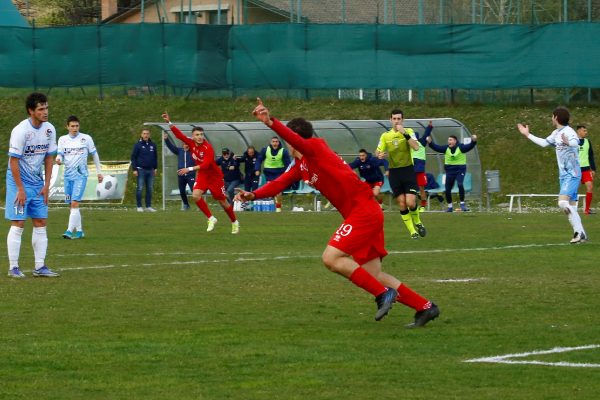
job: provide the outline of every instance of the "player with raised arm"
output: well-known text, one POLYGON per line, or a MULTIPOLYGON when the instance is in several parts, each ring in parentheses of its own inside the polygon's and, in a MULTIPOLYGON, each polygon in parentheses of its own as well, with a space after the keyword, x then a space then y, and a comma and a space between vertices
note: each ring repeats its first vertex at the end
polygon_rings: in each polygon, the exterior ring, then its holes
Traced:
POLYGON ((232 222, 232 227, 231 234, 239 234, 239 223, 233 210, 233 206, 227 200, 223 175, 221 168, 216 164, 214 151, 211 144, 205 139, 203 127, 194 127, 192 130, 192 138, 185 136, 175 125, 171 123, 169 115, 165 112, 162 117, 169 125, 171 130, 176 137, 189 146, 196 165, 192 167, 179 169, 177 174, 181 175, 193 171, 197 171, 197 174, 192 194, 193 199, 200 210, 204 213, 208 220, 207 232, 213 231, 218 220, 212 214, 207 204, 201 196, 209 189, 212 196, 222 207, 232 222))
POLYGON ((567 216, 574 232, 573 238, 569 242, 573 244, 585 242, 588 239, 582 224, 581 219, 577 211, 578 195, 578 189, 581 178, 581 171, 579 161, 579 138, 574 130, 568 125, 570 117, 569 111, 564 107, 558 107, 553 111, 552 118, 552 123, 555 129, 551 134, 544 139, 537 137, 530 133, 528 125, 524 125, 520 123, 517 126, 519 132, 534 143, 542 147, 552 146, 555 147, 557 161, 558 163, 560 190, 558 198, 558 205, 567 216))
POLYGON ((98 182, 101 183, 103 180, 100 161, 93 139, 88 135, 79 131, 80 127, 80 120, 75 116, 70 116, 67 120, 67 124, 68 134, 60 137, 58 141, 58 153, 56 159, 56 163, 60 165, 64 163, 64 180, 65 202, 70 205, 70 214, 67 229, 62 236, 66 239, 80 239, 85 237, 82 227, 82 220, 79 205, 83 197, 87 183, 88 173, 87 165, 88 155, 92 156, 96 169, 98 182))
POLYGON ((294 156, 295 162, 284 174, 253 192, 240 190, 236 196, 237 200, 246 201, 272 196, 300 179, 305 179, 333 204, 344 218, 343 222, 331 237, 322 255, 322 261, 329 270, 347 278, 356 285, 375 296, 378 309, 375 316, 375 320, 381 320, 389 311, 396 300, 416 310, 415 319, 411 327, 422 326, 439 316, 439 308, 409 288, 394 277, 382 271, 382 259, 387 253, 384 246, 383 213, 371 190, 329 147, 324 139, 313 137, 314 131, 311 123, 302 118, 291 119, 285 127, 279 120, 270 117, 269 111, 258 98, 258 104, 254 111, 256 118, 268 126, 287 142, 289 150, 294 156))
POLYGON ((33 226, 32 238, 35 266, 33 273, 33 277, 56 277, 60 275, 52 271, 45 264, 48 241, 47 234, 48 200, 54 155, 57 151, 56 138, 56 132, 54 126, 48 122, 48 101, 46 95, 35 92, 29 95, 26 100, 26 107, 29 117, 21 122, 11 132, 9 148, 9 161, 6 176, 6 188, 5 219, 12 221, 7 237, 7 250, 9 261, 8 277, 21 278, 25 277, 19 266, 19 258, 24 224, 27 218, 31 218, 33 226))

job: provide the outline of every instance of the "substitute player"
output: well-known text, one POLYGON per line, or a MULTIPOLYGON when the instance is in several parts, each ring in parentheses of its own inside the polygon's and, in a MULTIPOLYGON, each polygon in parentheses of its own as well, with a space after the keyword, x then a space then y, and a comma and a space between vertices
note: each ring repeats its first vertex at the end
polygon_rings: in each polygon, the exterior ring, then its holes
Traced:
POLYGON ((383 214, 379 205, 374 199, 372 191, 328 146, 324 139, 312 137, 314 133, 311 123, 301 118, 292 119, 285 127, 279 120, 270 117, 269 111, 258 98, 258 104, 254 111, 254 115, 284 139, 295 158, 293 166, 276 180, 270 182, 253 192, 239 191, 235 199, 246 201, 269 197, 298 180, 308 178, 308 183, 321 192, 343 216, 344 221, 331 237, 322 256, 323 262, 328 269, 349 279, 356 285, 375 296, 378 309, 374 319, 380 320, 388 313, 396 299, 416 310, 415 320, 411 327, 422 326, 439 315, 438 307, 409 288, 394 277, 382 271, 382 259, 387 253, 384 247, 383 214))
POLYGON ((592 145, 587 137, 588 133, 586 126, 582 125, 578 125, 576 130, 579 140, 579 160, 582 173, 581 183, 585 185, 586 189, 585 207, 584 212, 587 215, 596 213, 591 208, 593 193, 593 181, 595 177, 595 173, 596 169, 592 145))
POLYGON ((517 127, 520 133, 536 144, 542 147, 552 146, 555 147, 559 173, 560 190, 558 198, 558 205, 568 217, 568 219, 573 229, 574 233, 573 237, 569 242, 573 244, 584 242, 588 239, 582 224, 581 219, 577 211, 578 195, 578 189, 581 178, 581 171, 579 161, 579 139, 575 131, 568 125, 570 117, 569 111, 563 107, 558 107, 553 111, 552 118, 552 123, 555 129, 549 136, 544 139, 537 137, 530 133, 528 125, 518 124, 517 127))
POLYGON ((34 277, 55 277, 60 276, 48 268, 45 263, 48 241, 46 228, 48 213, 48 197, 52 171, 53 159, 57 151, 56 138, 56 132, 54 126, 48 122, 48 101, 46 95, 35 92, 29 95, 26 100, 26 107, 29 117, 17 125, 11 132, 9 148, 9 163, 6 175, 6 186, 5 219, 12 221, 7 238, 7 250, 9 261, 8 277, 21 278, 25 277, 19 266, 19 258, 24 224, 27 218, 31 218, 33 226, 32 241, 35 262, 34 277))
POLYGON ((64 180, 65 202, 70 205, 70 214, 67 229, 62 236, 66 239, 81 239, 85 237, 82 227, 82 220, 79 205, 83 197, 85 190, 89 173, 87 167, 88 154, 92 156, 97 172, 97 179, 100 184, 103 180, 103 176, 101 172, 101 163, 93 139, 88 135, 79 131, 80 127, 80 120, 75 116, 70 116, 67 120, 67 124, 68 134, 60 137, 58 141, 58 154, 56 158, 56 163, 60 165, 64 163, 64 180))
POLYGON ((212 214, 207 204, 201 196, 209 189, 212 196, 222 207, 232 222, 232 227, 231 234, 239 234, 239 223, 233 210, 233 205, 228 202, 226 195, 223 174, 220 167, 216 164, 214 151, 211 144, 205 139, 203 128, 195 126, 192 130, 192 138, 185 136, 176 126, 171 123, 169 115, 165 112, 162 117, 169 125, 171 130, 177 138, 189 146, 196 165, 192 167, 179 169, 177 174, 182 175, 197 170, 197 174, 192 194, 193 199, 200 210, 205 214, 208 219, 207 233, 213 231, 218 221, 212 214))
POLYGON ((427 195, 425 189, 428 182, 426 174, 426 155, 427 139, 431 134, 433 127, 432 121, 430 121, 423 135, 421 136, 417 133, 414 134, 418 144, 418 150, 411 149, 412 158, 416 176, 416 181, 419 188, 420 205, 419 212, 424 212, 427 205, 427 195))
POLYGON ((411 150, 419 151, 419 144, 416 139, 414 131, 403 126, 403 112, 398 109, 393 109, 390 118, 392 128, 381 135, 376 151, 378 158, 383 159, 387 154, 389 165, 389 180, 393 195, 397 200, 403 221, 413 239, 426 236, 426 229, 421 221, 416 202, 418 189, 411 150))
POLYGON ((388 174, 388 164, 387 160, 378 158, 373 156, 364 149, 360 149, 358 157, 348 165, 349 165, 351 169, 358 169, 359 175, 372 189, 374 197, 381 206, 383 201, 383 195, 381 195, 381 188, 384 183, 384 176, 381 171, 381 167, 384 168, 386 177, 388 174))

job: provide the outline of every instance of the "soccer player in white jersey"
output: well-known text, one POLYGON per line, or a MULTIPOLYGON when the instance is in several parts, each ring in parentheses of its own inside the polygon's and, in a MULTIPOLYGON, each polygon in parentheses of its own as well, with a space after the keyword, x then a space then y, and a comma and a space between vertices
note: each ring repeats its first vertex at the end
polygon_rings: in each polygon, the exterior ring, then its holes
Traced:
POLYGON ((570 242, 573 244, 585 242, 588 238, 582 225, 581 219, 577 211, 577 204, 578 196, 577 192, 581 177, 581 172, 578 153, 579 151, 579 139, 576 132, 568 125, 570 117, 569 111, 563 107, 558 107, 553 111, 552 118, 552 123, 555 129, 549 136, 544 139, 535 136, 529 132, 529 125, 517 124, 519 132, 533 142, 542 147, 552 146, 555 147, 559 173, 560 190, 558 198, 558 205, 568 217, 568 219, 574 230, 574 235, 570 242))
POLYGON ((6 189, 5 218, 12 222, 7 237, 7 249, 9 261, 9 267, 8 276, 14 278, 25 278, 25 274, 20 270, 19 261, 20 250, 25 221, 31 217, 33 226, 32 238, 35 266, 33 273, 33 277, 55 277, 59 275, 49 269, 45 264, 48 241, 46 229, 48 213, 48 197, 54 156, 57 150, 56 139, 56 132, 54 126, 48 122, 48 102, 45 94, 33 92, 26 98, 26 107, 29 117, 21 122, 12 130, 9 145, 9 161, 6 176, 6 189))
POLYGON ((92 155, 96 167, 98 182, 101 183, 103 178, 99 156, 92 138, 88 135, 79 131, 80 125, 79 119, 75 116, 70 116, 67 120, 67 124, 68 134, 60 137, 58 141, 58 154, 55 161, 59 165, 64 163, 64 180, 65 202, 70 205, 70 215, 67 229, 63 234, 63 238, 68 239, 80 239, 85 237, 82 227, 82 220, 79 205, 83 197, 87 181, 88 175, 87 163, 88 155, 92 155))

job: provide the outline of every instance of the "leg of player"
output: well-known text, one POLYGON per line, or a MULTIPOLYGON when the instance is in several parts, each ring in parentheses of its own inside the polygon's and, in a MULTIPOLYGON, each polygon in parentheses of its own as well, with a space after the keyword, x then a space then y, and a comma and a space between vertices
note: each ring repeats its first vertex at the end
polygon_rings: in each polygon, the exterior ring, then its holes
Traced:
POLYGON ((397 197, 397 201, 400 211, 401 217, 404 223, 410 234, 411 238, 416 239, 420 237, 415 228, 412 217, 411 217, 407 203, 405 194, 401 194, 397 197))
POLYGON ((459 195, 460 205, 461 211, 465 212, 470 211, 467 207, 465 203, 465 192, 464 185, 465 173, 459 173, 456 178, 457 186, 459 191, 459 195))
POLYGON ((11 221, 11 225, 7 237, 7 250, 9 262, 9 267, 8 276, 14 278, 24 278, 25 276, 20 270, 19 263, 19 259, 22 236, 24 229, 24 221, 11 221))
POLYGON ((420 213, 419 209, 417 205, 417 198, 416 194, 412 193, 408 193, 404 196, 406 197, 406 202, 409 212, 410 217, 414 226, 420 237, 425 237, 427 232, 420 218, 420 213))
POLYGON ((32 218, 33 226, 32 239, 35 267, 33 273, 33 277, 57 277, 59 274, 49 269, 45 264, 45 259, 47 251, 48 242, 46 226, 46 219, 38 218, 32 218))
POLYGON ((375 318, 379 322, 390 310, 397 295, 397 291, 392 288, 387 288, 376 279, 365 269, 355 262, 349 255, 338 249, 330 245, 328 245, 323 253, 322 258, 323 263, 329 270, 345 277, 352 281, 355 285, 372 294, 375 298, 378 308, 375 318))
POLYGON ((227 199, 225 198, 223 199, 219 199, 217 200, 221 206, 228 216, 229 218, 232 223, 232 234, 238 234, 239 232, 239 222, 237 218, 233 209, 233 204, 229 203, 227 199))
POLYGON ((381 263, 381 259, 378 257, 362 265, 371 275, 377 279, 384 285, 388 287, 396 288, 398 294, 395 300, 415 310, 415 321, 406 326, 410 328, 423 326, 428 322, 438 317, 440 313, 439 308, 433 303, 412 290, 395 277, 382 271, 381 263))
POLYGON ((448 207, 446 211, 447 212, 452 212, 453 210, 452 195, 452 190, 456 177, 456 175, 446 173, 445 190, 445 196, 448 207))
POLYGON ((207 232, 214 230, 217 220, 212 214, 206 202, 203 198, 204 191, 200 189, 193 189, 192 196, 194 201, 200 210, 208 219, 207 224, 208 224, 207 228, 207 232))
POLYGON ((280 193, 274 197, 275 201, 276 212, 281 212, 282 210, 282 194, 280 193))
POLYGON ((585 210, 585 214, 592 214, 595 212, 591 210, 592 199, 593 197, 593 181, 588 181, 584 183, 586 187, 585 210))
POLYGON ((63 235, 64 238, 73 239, 80 239, 84 237, 84 234, 82 228, 82 220, 78 201, 71 201, 70 216, 69 215, 68 229, 63 235), (68 236, 70 232, 70 238, 68 236))
POLYGON ((383 197, 380 192, 381 190, 381 186, 377 185, 376 185, 372 187, 373 194, 379 205, 383 208, 383 204, 382 206, 383 201, 383 197))

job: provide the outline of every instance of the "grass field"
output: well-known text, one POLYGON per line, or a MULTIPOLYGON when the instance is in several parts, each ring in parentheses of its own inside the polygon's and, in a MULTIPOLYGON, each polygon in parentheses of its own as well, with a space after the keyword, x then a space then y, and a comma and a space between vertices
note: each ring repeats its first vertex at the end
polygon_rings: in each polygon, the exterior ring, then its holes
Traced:
MULTIPOLYGON (((597 399, 600 392, 600 347, 522 357, 520 361, 539 361, 546 364, 466 363, 470 359, 577 346, 600 345, 598 242, 600 231, 595 215, 583 219, 591 241, 581 245, 567 245, 571 235, 567 219, 557 212, 529 214, 430 213, 423 216, 430 233, 425 239, 410 241, 397 212, 386 212, 386 240, 389 253, 383 267, 435 301, 443 311, 441 317, 421 330, 406 330, 414 312, 398 304, 382 322, 374 322, 375 304, 369 295, 323 267, 319 257, 330 235, 341 221, 338 213, 242 213, 240 235, 232 237, 225 213, 216 212, 220 222, 212 234, 205 233, 205 222, 198 212, 172 211, 138 214, 130 210, 83 210, 87 239, 72 242, 60 238, 69 214, 65 208, 50 213, 48 264, 63 274, 59 279, 31 279, 30 223, 24 233, 21 260, 28 279, 16 281, 0 277, 1 328, 0 353, 0 399, 504 399, 597 399), (589 367, 555 366, 557 362, 586 363, 589 367)), ((5 241, 0 242, 0 250, 5 254, 5 241)))

